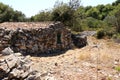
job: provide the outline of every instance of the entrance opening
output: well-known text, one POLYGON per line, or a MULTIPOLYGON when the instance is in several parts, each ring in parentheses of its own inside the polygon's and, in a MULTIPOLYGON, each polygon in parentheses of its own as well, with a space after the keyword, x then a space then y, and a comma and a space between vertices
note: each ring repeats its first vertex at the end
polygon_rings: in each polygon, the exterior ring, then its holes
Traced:
POLYGON ((57 44, 61 44, 62 43, 61 38, 61 33, 59 33, 61 32, 57 33, 57 44))

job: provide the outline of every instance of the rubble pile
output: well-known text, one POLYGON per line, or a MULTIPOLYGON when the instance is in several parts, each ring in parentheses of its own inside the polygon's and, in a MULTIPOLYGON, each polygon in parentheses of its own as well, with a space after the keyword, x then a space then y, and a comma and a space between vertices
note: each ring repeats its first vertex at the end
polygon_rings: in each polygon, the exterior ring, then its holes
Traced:
POLYGON ((32 62, 29 58, 31 58, 29 56, 23 57, 21 53, 15 53, 17 54, 12 54, 5 57, 7 58, 3 59, 0 59, 0 80, 40 80, 40 73, 39 72, 34 70, 31 68, 32 62))

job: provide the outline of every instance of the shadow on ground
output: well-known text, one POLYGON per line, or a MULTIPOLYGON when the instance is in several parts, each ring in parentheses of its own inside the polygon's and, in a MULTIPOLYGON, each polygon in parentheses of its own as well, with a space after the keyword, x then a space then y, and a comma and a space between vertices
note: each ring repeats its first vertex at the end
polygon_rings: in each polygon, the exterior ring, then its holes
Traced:
POLYGON ((71 49, 66 49, 68 50, 61 50, 54 52, 50 52, 44 53, 46 52, 42 53, 38 53, 34 54, 36 53, 32 54, 33 53, 29 54, 22 54, 25 56, 29 55, 35 57, 48 57, 57 56, 65 53, 69 50, 71 49))

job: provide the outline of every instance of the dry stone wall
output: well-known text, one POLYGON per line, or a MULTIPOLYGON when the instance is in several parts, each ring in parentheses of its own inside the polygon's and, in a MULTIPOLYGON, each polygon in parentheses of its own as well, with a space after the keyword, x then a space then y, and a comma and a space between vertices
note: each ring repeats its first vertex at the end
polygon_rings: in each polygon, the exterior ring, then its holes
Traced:
POLYGON ((26 54, 26 53, 31 54, 38 54, 43 53, 47 52, 45 53, 50 53, 62 50, 68 49, 72 47, 73 46, 71 38, 71 32, 65 28, 63 24, 58 22, 56 23, 48 25, 46 28, 34 28, 34 25, 33 28, 29 28, 27 29, 21 28, 21 26, 18 28, 14 30, 13 29, 3 28, 4 26, 1 28, 0 29, 0 50, 1 52, 4 48, 8 47, 12 47, 10 48, 13 49, 14 52, 20 52, 26 54))

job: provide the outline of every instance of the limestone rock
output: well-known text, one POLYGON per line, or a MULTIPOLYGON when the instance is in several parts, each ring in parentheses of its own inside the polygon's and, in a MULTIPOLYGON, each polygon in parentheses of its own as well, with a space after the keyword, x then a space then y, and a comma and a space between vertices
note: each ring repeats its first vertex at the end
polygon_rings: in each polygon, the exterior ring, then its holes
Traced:
POLYGON ((16 56, 22 56, 22 53, 18 53, 20 52, 13 54, 16 56))
POLYGON ((12 54, 6 59, 5 60, 5 61, 7 65, 10 69, 17 66, 18 59, 12 54))
POLYGON ((9 55, 14 53, 14 51, 9 47, 5 48, 3 51, 2 49, 2 54, 5 55, 9 55))
POLYGON ((6 63, 5 62, 5 61, 1 62, 0 63, 0 79, 4 78, 4 77, 10 70, 6 63))
POLYGON ((21 53, 17 53, 16 55, 14 54, 12 54, 8 56, 6 56, 6 59, 1 59, 0 62, 0 80, 13 80, 11 79, 20 80, 32 80, 30 79, 35 80, 40 80, 40 73, 37 71, 32 70, 31 67, 32 63, 30 59, 30 56, 25 56, 27 57, 22 56, 21 53))
POLYGON ((9 79, 16 78, 20 78, 21 73, 23 73, 23 70, 19 70, 15 68, 16 69, 14 69, 9 73, 8 77, 9 79))
POLYGON ((40 73, 33 73, 35 74, 31 74, 24 80, 41 80, 40 73))
POLYGON ((72 37, 71 35, 73 42, 73 43, 76 47, 80 48, 86 46, 87 44, 87 37, 84 35, 76 34, 72 34, 72 37))

